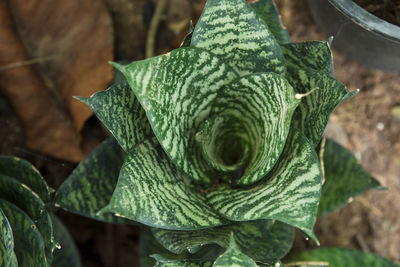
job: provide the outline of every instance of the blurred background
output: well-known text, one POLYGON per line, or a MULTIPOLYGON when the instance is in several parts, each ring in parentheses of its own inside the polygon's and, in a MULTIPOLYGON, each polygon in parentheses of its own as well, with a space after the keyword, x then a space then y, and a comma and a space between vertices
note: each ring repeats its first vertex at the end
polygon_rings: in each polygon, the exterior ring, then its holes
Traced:
MULTIPOLYGON (((107 133, 88 108, 71 96, 77 95, 88 97, 97 91, 106 89, 113 79, 113 71, 108 61, 129 61, 143 59, 147 56, 165 53, 179 46, 188 30, 191 19, 196 21, 200 15, 204 4, 202 0, 0 0, 0 154, 13 155, 27 159, 35 165, 53 188, 58 188, 77 164, 98 144, 107 137, 107 133)), ((333 50, 336 78, 347 86, 350 91, 360 89, 360 93, 352 99, 341 104, 331 117, 326 134, 354 152, 364 167, 386 187, 388 191, 372 191, 362 195, 340 210, 319 219, 315 228, 322 246, 337 246, 361 249, 379 254, 399 263, 400 257, 400 74, 371 70, 349 59, 338 51, 333 50)), ((138 243, 141 228, 133 226, 118 226, 101 223, 61 211, 57 211, 74 237, 82 256, 83 266, 138 266, 138 243)), ((314 22, 306 0, 275 0, 284 24, 288 29, 292 42, 311 40, 324 40, 328 38, 314 22)), ((306 241, 299 233, 294 249, 301 249, 316 246, 312 241, 306 241)))

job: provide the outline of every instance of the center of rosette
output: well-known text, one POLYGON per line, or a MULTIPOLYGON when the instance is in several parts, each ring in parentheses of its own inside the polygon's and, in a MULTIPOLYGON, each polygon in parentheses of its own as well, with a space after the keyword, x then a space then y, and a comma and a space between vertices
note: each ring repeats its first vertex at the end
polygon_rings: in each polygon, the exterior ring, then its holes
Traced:
POLYGON ((199 143, 204 159, 215 169, 222 172, 233 172, 245 168, 248 163, 251 159, 251 148, 249 126, 243 121, 233 116, 222 115, 220 114, 204 121, 201 125, 196 135, 196 138, 199 143))

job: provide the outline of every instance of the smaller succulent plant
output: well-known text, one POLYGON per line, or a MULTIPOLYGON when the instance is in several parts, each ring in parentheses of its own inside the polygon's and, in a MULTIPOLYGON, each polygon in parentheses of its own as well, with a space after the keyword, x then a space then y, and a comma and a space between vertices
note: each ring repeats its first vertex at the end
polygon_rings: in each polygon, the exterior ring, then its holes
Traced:
POLYGON ((48 187, 45 181, 38 171, 28 162, 18 158, 6 156, 0 156, 0 266, 5 267, 14 267, 18 266, 27 267, 53 266, 57 267, 70 266, 80 266, 80 260, 73 242, 66 229, 61 222, 51 211, 51 200, 50 195, 54 190, 48 187))
MULTIPOLYGON (((126 78, 127 84, 114 84, 107 91, 99 92, 88 98, 77 98, 91 107, 113 136, 97 147, 73 172, 57 192, 54 204, 67 210, 103 221, 117 223, 140 223, 151 228, 151 235, 144 233, 142 242, 143 266, 154 266, 147 256, 153 255, 157 266, 281 266, 280 260, 289 252, 293 242, 295 227, 319 243, 313 229, 317 216, 333 211, 346 203, 348 199, 370 188, 379 188, 379 183, 367 173, 345 149, 330 140, 325 141, 322 136, 331 113, 338 104, 356 94, 349 91, 333 77, 333 66, 329 40, 299 43, 290 43, 287 32, 282 26, 276 8, 271 0, 254 1, 249 5, 243 0, 208 0, 201 17, 179 48, 160 56, 124 65, 113 63, 126 78)), ((332 249, 333 257, 341 258, 340 253, 332 249)), ((361 259, 359 266, 366 262, 361 259)))

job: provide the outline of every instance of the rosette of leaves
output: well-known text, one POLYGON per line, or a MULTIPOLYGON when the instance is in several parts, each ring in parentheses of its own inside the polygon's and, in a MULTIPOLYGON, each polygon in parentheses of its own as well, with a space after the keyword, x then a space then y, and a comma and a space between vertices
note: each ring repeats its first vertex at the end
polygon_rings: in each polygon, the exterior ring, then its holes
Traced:
MULTIPOLYGON (((208 0, 200 19, 184 40, 181 47, 166 54, 125 65, 112 63, 126 78, 127 83, 114 84, 106 91, 99 92, 88 98, 77 97, 91 107, 113 136, 95 149, 75 170, 57 192, 55 204, 67 210, 102 221, 117 223, 137 222, 150 227, 155 240, 147 242, 152 248, 146 248, 144 255, 159 254, 154 256, 160 266, 232 266, 224 262, 228 258, 241 260, 262 266, 274 264, 288 252, 293 242, 294 227, 318 242, 312 230, 318 215, 334 210, 347 202, 348 198, 380 185, 354 161, 342 156, 348 152, 330 141, 325 146, 321 139, 330 115, 338 104, 354 95, 333 77, 333 71, 330 41, 291 43, 272 1, 261 0, 248 4, 243 0, 208 0), (225 249, 228 256, 217 258, 225 249), (332 186, 325 191, 322 184, 332 186), (322 205, 318 208, 323 190, 322 205), (325 155, 330 156, 323 165, 325 155)), ((145 259, 142 266, 153 266, 145 259)))
POLYGON ((74 244, 67 230, 59 220, 51 213, 50 195, 53 190, 47 186, 46 182, 37 170, 28 162, 19 158, 4 156, 0 156, 0 266, 4 267, 25 266, 39 267, 40 266, 80 266, 80 261, 74 244))

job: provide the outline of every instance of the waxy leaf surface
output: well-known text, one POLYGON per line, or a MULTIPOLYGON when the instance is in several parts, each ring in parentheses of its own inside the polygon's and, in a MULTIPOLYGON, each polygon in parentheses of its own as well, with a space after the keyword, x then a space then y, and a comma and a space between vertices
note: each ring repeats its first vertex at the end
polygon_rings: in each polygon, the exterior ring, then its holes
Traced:
POLYGON ((375 188, 378 189, 382 189, 380 183, 371 176, 358 162, 354 155, 349 151, 334 141, 329 139, 326 139, 323 156, 325 173, 325 182, 322 188, 321 199, 318 212, 319 216, 323 215, 338 209, 349 202, 350 199, 353 198, 369 189, 375 188))
MULTIPOLYGON (((45 245, 46 251, 46 256, 48 261, 51 262, 52 258, 52 254, 54 250, 53 233, 53 228, 50 215, 48 213, 45 205, 38 195, 25 185, 21 183, 15 179, 4 175, 0 175, 0 199, 8 201, 22 210, 34 221, 43 239, 45 245)), ((14 225, 10 223, 12 229, 14 229, 14 225)), ((15 231, 13 230, 13 231, 15 235, 15 231)))
POLYGON ((113 212, 127 218, 150 226, 167 229, 191 230, 205 228, 228 223, 209 207, 204 198, 188 185, 186 180, 188 178, 181 172, 176 167, 170 160, 155 139, 148 139, 137 146, 127 157, 122 167, 116 188, 109 204, 102 212, 113 212))
POLYGON ((316 218, 321 191, 321 173, 318 158, 313 147, 305 137, 297 131, 293 131, 289 136, 284 150, 279 161, 270 173, 262 180, 253 186, 246 188, 233 189, 226 186, 222 186, 214 192, 210 192, 207 196, 207 200, 213 208, 230 220, 239 221, 243 221, 261 219, 275 219, 286 223, 292 226, 299 228, 315 240, 316 238, 312 231, 316 218))
POLYGON ((386 267, 398 267, 398 265, 386 259, 371 253, 365 252, 359 250, 340 248, 321 248, 317 249, 295 253, 290 255, 287 260, 288 262, 293 261, 321 261, 328 262, 330 266, 335 266, 358 267, 363 266, 386 267))
POLYGON ((244 0, 235 1, 235 3, 229 0, 208 0, 204 8, 201 16, 197 23, 192 36, 191 45, 199 48, 203 48, 220 57, 226 62, 242 76, 250 73, 263 72, 273 72, 279 74, 285 74, 285 68, 283 56, 278 43, 269 29, 267 25, 244 0))
POLYGON ((45 181, 37 169, 33 165, 26 161, 22 159, 14 157, 6 156, 0 156, 0 174, 12 177, 30 188, 46 203, 50 201, 50 194, 53 189, 49 188, 45 181))
POLYGON ((89 156, 83 161, 76 168, 58 190, 54 200, 55 205, 74 213, 102 221, 114 223, 126 223, 128 222, 112 214, 98 214, 99 211, 109 203, 117 182, 119 173, 125 157, 125 154, 114 138, 110 137, 93 150, 89 156))
POLYGON ((35 267, 48 267, 45 252, 45 245, 42 237, 34 222, 32 220, 26 213, 16 206, 7 201, 0 199, 0 208, 3 212, 9 221, 10 225, 12 225, 12 229, 14 238, 14 250, 18 262, 18 266, 35 267))
POLYGON ((153 228, 152 231, 155 238, 166 248, 175 253, 181 253, 186 250, 191 253, 195 253, 199 249, 208 244, 214 243, 219 245, 224 248, 228 248, 231 232, 235 233, 236 241, 239 249, 256 261, 268 262, 272 262, 283 257, 288 252, 292 245, 294 238, 294 228, 280 222, 274 222, 270 220, 256 220, 258 221, 233 223, 233 224, 208 229, 192 231, 176 231, 153 228))

